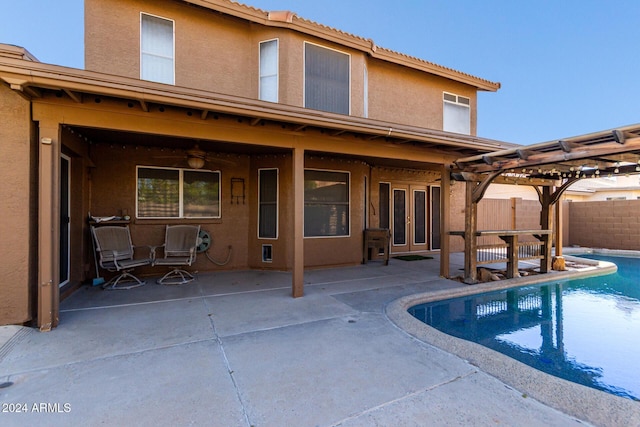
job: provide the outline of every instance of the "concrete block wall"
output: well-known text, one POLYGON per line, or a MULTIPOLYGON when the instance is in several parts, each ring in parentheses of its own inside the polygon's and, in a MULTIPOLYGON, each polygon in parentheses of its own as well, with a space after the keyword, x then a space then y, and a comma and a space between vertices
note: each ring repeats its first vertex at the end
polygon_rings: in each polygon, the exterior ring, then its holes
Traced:
POLYGON ((640 250, 640 200, 616 200, 614 201, 574 202, 568 204, 569 216, 569 232, 568 245, 574 245, 599 248, 633 250, 640 250))

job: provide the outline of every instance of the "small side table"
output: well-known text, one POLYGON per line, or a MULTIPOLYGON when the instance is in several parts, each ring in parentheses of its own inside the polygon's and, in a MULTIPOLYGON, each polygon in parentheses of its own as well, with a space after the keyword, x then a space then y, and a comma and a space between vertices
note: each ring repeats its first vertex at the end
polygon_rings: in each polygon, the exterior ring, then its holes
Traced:
POLYGON ((384 250, 383 251, 384 264, 388 266, 390 254, 390 230, 382 228, 376 228, 372 229, 364 229, 363 260, 363 264, 367 263, 369 259, 369 250, 372 249, 372 257, 377 256, 380 249, 384 250))

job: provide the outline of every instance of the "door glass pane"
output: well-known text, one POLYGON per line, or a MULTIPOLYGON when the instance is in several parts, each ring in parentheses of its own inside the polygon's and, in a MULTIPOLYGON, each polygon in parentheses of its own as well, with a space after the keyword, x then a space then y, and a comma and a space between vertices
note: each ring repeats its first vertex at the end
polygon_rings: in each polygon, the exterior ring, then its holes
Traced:
POLYGON ((414 244, 426 244, 426 191, 414 191, 414 244))
POLYGON ((394 219, 393 242, 396 245, 402 245, 406 244, 406 195, 404 190, 394 190, 394 219))

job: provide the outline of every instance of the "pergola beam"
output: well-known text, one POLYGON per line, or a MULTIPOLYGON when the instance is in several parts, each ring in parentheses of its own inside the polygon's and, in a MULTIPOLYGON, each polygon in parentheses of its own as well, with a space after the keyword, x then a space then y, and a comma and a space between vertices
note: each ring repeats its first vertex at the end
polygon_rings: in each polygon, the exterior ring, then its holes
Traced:
MULTIPOLYGON (((527 160, 519 159, 511 159, 493 162, 489 165, 485 159, 491 159, 487 156, 481 157, 485 164, 467 165, 461 169, 478 173, 509 170, 509 169, 524 168, 585 159, 640 150, 640 137, 636 136, 630 139, 626 139, 624 144, 616 142, 608 142, 600 144, 596 146, 581 146, 568 152, 563 151, 546 153, 535 153, 530 155, 527 160)), ((458 164, 459 167, 465 163, 458 164)))

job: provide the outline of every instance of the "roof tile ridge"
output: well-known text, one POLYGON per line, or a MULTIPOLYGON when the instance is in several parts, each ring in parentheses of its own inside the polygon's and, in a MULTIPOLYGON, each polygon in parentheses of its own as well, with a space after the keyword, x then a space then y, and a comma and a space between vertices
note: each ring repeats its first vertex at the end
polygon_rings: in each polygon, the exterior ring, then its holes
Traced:
POLYGON ((377 50, 386 52, 391 54, 396 55, 434 67, 447 71, 452 72, 469 77, 475 79, 483 81, 490 84, 497 84, 497 83, 487 79, 479 77, 475 75, 465 72, 449 67, 436 63, 429 61, 419 57, 396 51, 395 50, 376 45, 377 50))
POLYGON ((294 19, 310 25, 312 25, 322 29, 332 31, 342 35, 346 36, 362 41, 367 42, 371 42, 372 40, 371 38, 367 38, 353 34, 343 30, 323 24, 317 22, 300 16, 297 14, 295 14, 294 19))

